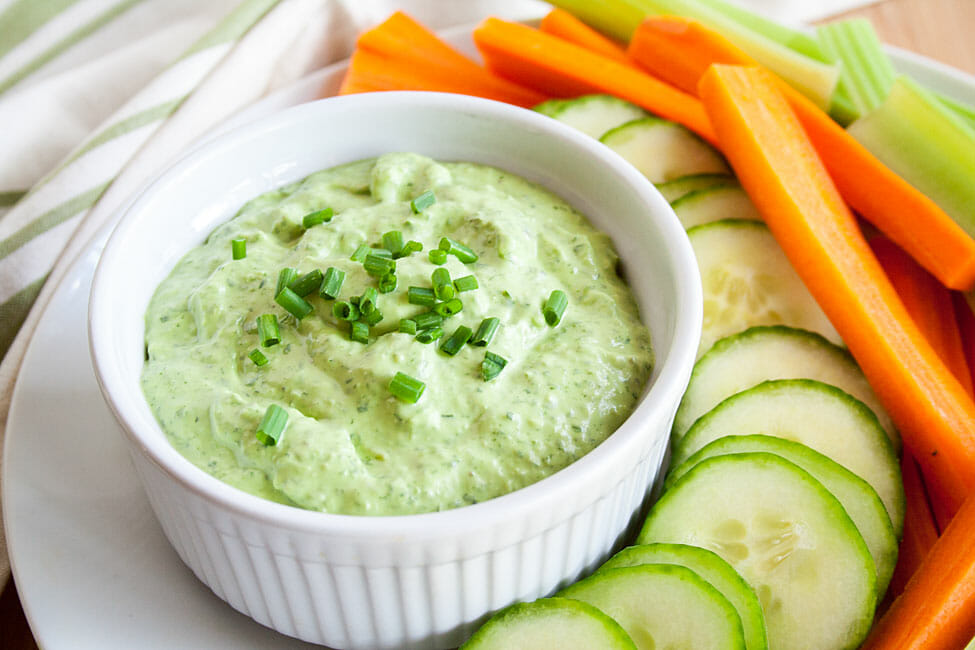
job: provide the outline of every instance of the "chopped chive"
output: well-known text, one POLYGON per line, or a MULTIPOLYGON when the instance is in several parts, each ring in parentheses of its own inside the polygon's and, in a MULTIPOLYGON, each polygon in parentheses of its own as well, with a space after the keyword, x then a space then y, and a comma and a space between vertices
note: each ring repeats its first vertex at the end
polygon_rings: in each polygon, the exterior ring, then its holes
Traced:
POLYGON ((567 305, 567 296, 562 290, 554 290, 541 308, 547 324, 553 327, 559 324, 567 305))
POLYGON ((412 200, 410 205, 413 213, 419 213, 431 206, 436 202, 436 198, 432 190, 427 190, 412 200))
POLYGON ((258 366, 263 366, 269 363, 268 358, 263 354, 259 348, 255 348, 247 355, 253 363, 258 366))
POLYGON ((489 345, 501 323, 498 317, 490 317, 482 320, 476 332, 471 339, 470 344, 475 346, 484 347, 489 345))
POLYGON ((300 320, 310 314, 313 309, 312 305, 290 288, 286 287, 275 296, 275 301, 282 307, 297 319, 300 320))
POLYGON ((426 344, 430 343, 442 337, 444 333, 443 327, 436 326, 438 327, 432 327, 428 329, 424 329, 418 332, 415 337, 418 342, 426 344))
POLYGON ((334 267, 329 267, 325 273, 319 291, 319 296, 326 300, 337 299, 346 276, 345 271, 334 267))
POLYGON ((350 339, 353 341, 363 343, 368 343, 369 337, 369 325, 360 321, 350 322, 350 339))
POLYGON ((280 332, 276 314, 261 314, 257 319, 257 328, 261 346, 266 348, 280 343, 280 332))
POLYGON ((433 306, 436 302, 436 298, 433 289, 422 287, 410 286, 407 293, 409 303, 424 306, 433 306))
POLYGON ((368 287, 359 298, 359 310, 362 315, 367 315, 376 309, 376 301, 378 298, 378 290, 374 287, 368 287))
POLYGON ((278 441, 286 426, 288 419, 288 412, 277 404, 271 404, 267 408, 262 420, 256 431, 256 437, 259 442, 267 446, 274 446, 278 441))
POLYGON ((491 352, 487 351, 481 365, 481 373, 484 381, 489 381, 497 377, 507 364, 507 360, 499 355, 491 352))
POLYGON ((474 262, 478 259, 478 255, 469 247, 461 243, 446 237, 442 237, 439 243, 439 249, 458 258, 463 263, 468 264, 474 262))
POLYGON ((323 274, 320 269, 316 269, 292 281, 287 287, 301 297, 305 297, 316 291, 321 287, 323 279, 323 274))
POLYGON ((234 260, 244 259, 246 256, 246 238, 235 238, 231 240, 232 258, 234 260))
POLYGON ((435 312, 446 318, 454 315, 462 311, 463 307, 462 301, 456 298, 454 298, 437 304, 432 308, 435 312))
POLYGON ((363 266, 367 273, 375 277, 381 277, 387 274, 395 272, 396 263, 391 257, 386 257, 370 252, 366 257, 363 266))
POLYGON ((288 287, 298 276, 297 270, 290 267, 285 267, 280 270, 275 291, 275 298, 284 289, 288 287))
POLYGON ((398 284, 397 274, 393 273, 388 273, 384 275, 379 279, 378 284, 379 291, 382 293, 390 293, 396 289, 398 284))
POLYGON ((425 383, 401 372, 397 372, 389 384, 389 390, 393 395, 402 400, 409 403, 416 403, 422 395, 425 389, 425 383))
POLYGON ((305 229, 330 221, 334 214, 333 209, 329 207, 304 215, 302 220, 302 224, 305 229))
POLYGON ((419 331, 439 326, 443 324, 443 316, 435 312, 430 311, 415 315, 412 320, 415 322, 418 332, 419 331))
POLYGON ((359 306, 360 296, 350 296, 348 300, 349 302, 357 307, 359 306))
POLYGON ((415 252, 419 252, 423 250, 423 246, 421 242, 414 240, 410 240, 405 243, 402 250, 400 254, 401 257, 405 257, 410 255, 415 252))
POLYGON ((433 249, 428 252, 428 257, 430 262, 437 265, 441 265, 445 263, 447 259, 447 253, 439 249, 433 249))
POLYGON ((469 340, 472 334, 472 330, 468 326, 460 325, 454 332, 440 347, 440 350, 451 356, 456 355, 460 350, 469 340))
POLYGON ((360 316, 360 320, 370 326, 374 325, 380 322, 383 318, 383 314, 378 308, 374 308, 369 314, 363 314, 360 316))
POLYGON ((389 250, 382 247, 376 248, 371 248, 368 253, 391 259, 394 257, 393 253, 389 250))
POLYGON ((333 305, 332 312, 335 317, 341 320, 348 321, 356 321, 359 317, 360 313, 358 307, 350 302, 346 301, 336 301, 333 305))
POLYGON ((454 285, 458 293, 459 292, 464 292, 474 290, 479 288, 478 282, 475 276, 469 275, 454 280, 454 285))
POLYGON ((350 260, 362 263, 364 262, 371 249, 367 244, 360 244, 356 249, 352 255, 351 254, 350 260))
POLYGON ((390 251, 394 259, 401 257, 404 246, 404 242, 402 232, 393 230, 395 231, 388 231, 382 235, 382 243, 384 248, 390 251))
POLYGON ((434 293, 438 300, 448 300, 454 297, 456 292, 451 279, 449 271, 445 268, 436 268, 431 275, 434 293))
POLYGON ((416 334, 417 330, 417 326, 415 320, 405 319, 400 319, 398 331, 402 333, 406 333, 411 335, 416 334))

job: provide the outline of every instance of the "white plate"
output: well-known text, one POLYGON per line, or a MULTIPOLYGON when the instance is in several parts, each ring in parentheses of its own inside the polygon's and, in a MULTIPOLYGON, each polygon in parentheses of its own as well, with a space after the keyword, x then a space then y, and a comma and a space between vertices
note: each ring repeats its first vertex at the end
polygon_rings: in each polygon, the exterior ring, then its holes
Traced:
MULTIPOLYGON (((9 550, 18 591, 38 644, 47 650, 129 648, 295 648, 311 646, 273 632, 233 610, 198 581, 170 547, 153 516, 122 441, 121 433, 98 391, 87 351, 87 302, 93 270, 108 231, 102 232, 69 272, 53 296, 27 352, 14 394, 8 421, 3 471, 3 504, 9 550)), ((975 78, 909 53, 891 49, 898 67, 945 94, 975 105, 975 78)), ((312 75, 258 103, 233 121, 239 123, 316 97, 324 89, 335 93, 346 65, 338 64, 312 75)), ((466 29, 445 33, 445 37, 467 51, 471 49, 466 29)))

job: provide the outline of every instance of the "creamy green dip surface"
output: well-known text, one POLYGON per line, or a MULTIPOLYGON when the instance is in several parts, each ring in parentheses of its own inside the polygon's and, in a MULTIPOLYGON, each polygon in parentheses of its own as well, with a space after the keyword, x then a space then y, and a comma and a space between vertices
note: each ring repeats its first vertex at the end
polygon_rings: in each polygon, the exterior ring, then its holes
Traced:
POLYGON ((347 514, 388 515, 438 511, 490 499, 538 481, 575 461, 605 439, 631 412, 648 379, 652 363, 651 342, 629 290, 617 274, 617 256, 609 240, 562 200, 536 185, 495 168, 470 163, 439 163, 417 154, 390 154, 313 174, 302 181, 255 198, 184 257, 155 292, 146 315, 147 359, 141 381, 150 406, 175 448, 195 464, 225 482, 262 497, 313 510, 347 514), (357 296, 377 281, 349 257, 361 243, 379 247, 382 233, 392 229, 421 242, 425 250, 397 260, 398 288, 377 300, 385 319, 372 328, 368 345, 349 339, 349 324, 332 317, 332 302, 311 294, 312 314, 297 322, 272 299, 280 268, 293 267, 301 273, 334 266, 348 273, 339 299, 357 296), (444 339, 427 345, 398 330, 399 320, 429 310, 406 301, 409 286, 430 287, 434 265, 427 256, 444 235, 466 244, 480 256, 476 263, 464 264, 451 255, 445 265, 454 279, 474 274, 480 288, 459 294, 464 310, 446 321, 444 339), (502 324, 488 348, 467 345, 453 358, 439 350, 440 345, 461 323, 475 330, 483 318, 497 316, 502 324), (255 319, 265 312, 279 315, 282 343, 262 350, 270 361, 260 368, 247 355, 260 346, 255 319), (278 445, 265 447, 254 434, 268 405, 283 405, 290 417, 278 445), (392 396, 387 385, 398 370, 423 381, 427 389, 415 405, 392 396), (553 289, 563 289, 570 302, 560 325, 548 327, 540 308, 553 289), (486 349, 509 360, 499 377, 485 383, 479 372, 486 349), (335 209, 332 221, 305 230, 301 217, 326 206, 335 209), (434 191, 437 203, 417 215, 411 211, 410 200, 428 189, 434 191), (230 240, 246 237, 247 258, 232 261, 230 240))

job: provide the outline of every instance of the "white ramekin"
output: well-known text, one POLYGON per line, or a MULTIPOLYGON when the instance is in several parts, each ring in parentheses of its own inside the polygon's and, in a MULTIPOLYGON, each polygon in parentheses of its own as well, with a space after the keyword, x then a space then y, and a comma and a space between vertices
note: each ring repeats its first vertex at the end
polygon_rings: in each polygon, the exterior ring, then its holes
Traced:
POLYGON ((441 648, 459 645, 489 613, 517 600, 535 599, 569 583, 601 562, 639 522, 666 450, 671 422, 694 361, 702 319, 700 282, 691 247, 667 203, 641 175, 605 146, 540 114, 487 100, 436 93, 390 92, 331 98, 295 107, 226 134, 186 156, 149 186, 126 213, 108 242, 95 274, 90 304, 90 347, 101 391, 124 431, 138 473, 167 538, 194 573, 233 608, 286 635, 339 648, 441 648), (252 197, 327 167, 392 151, 415 151, 443 160, 464 160, 494 165, 534 181, 561 195, 612 237, 656 348, 656 367, 637 409, 614 434, 588 455, 555 475, 508 495, 457 510, 409 516, 361 517, 316 513, 269 502, 234 489, 192 465, 169 445, 141 392, 139 379, 144 360, 144 315, 151 293, 183 254, 252 197))

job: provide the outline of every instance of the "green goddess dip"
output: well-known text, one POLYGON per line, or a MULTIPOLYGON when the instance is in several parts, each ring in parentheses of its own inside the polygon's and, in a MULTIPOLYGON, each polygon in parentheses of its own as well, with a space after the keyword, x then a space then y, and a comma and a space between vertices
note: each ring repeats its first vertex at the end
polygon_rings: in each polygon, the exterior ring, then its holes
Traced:
POLYGON ((512 174, 479 164, 438 162, 417 154, 395 153, 315 173, 301 181, 255 198, 182 259, 155 292, 146 315, 146 355, 142 386, 152 410, 176 449, 211 475, 254 495, 312 510, 355 515, 399 515, 448 509, 496 497, 533 483, 569 465, 603 441, 632 411, 649 377, 653 359, 651 341, 629 289, 617 273, 617 256, 609 239, 557 196, 512 174), (380 247, 382 234, 393 229, 423 244, 423 250, 396 260, 397 289, 376 299, 384 319, 370 327, 368 343, 350 340, 350 324, 332 316, 332 302, 314 292, 306 298, 314 310, 299 321, 273 300, 279 271, 288 266, 302 273, 334 267, 347 273, 338 300, 359 296, 378 281, 350 257, 361 244, 380 247), (431 272, 445 267, 453 280, 473 274, 479 288, 456 294, 464 309, 444 321, 444 337, 427 345, 398 330, 400 321, 431 309, 407 302, 408 287, 432 287, 431 272), (475 329, 487 317, 498 317, 500 326, 488 347, 466 345, 453 357, 439 348, 460 324, 475 329), (276 445, 261 444, 254 433, 271 403, 286 409, 289 422, 276 445), (427 255, 445 236, 465 244, 480 257, 467 265, 451 254, 440 268, 427 255), (390 380, 399 371, 427 385, 418 403, 407 403, 389 393, 390 380), (258 315, 274 312, 280 323, 280 344, 262 348, 255 323, 258 315), (565 292, 569 304, 558 326, 548 326, 540 308, 555 289, 565 292), (480 367, 488 350, 509 362, 495 379, 484 381, 480 367), (329 222, 304 228, 303 216, 327 207, 335 213, 329 222), (410 200, 432 190, 436 202, 416 213, 410 200), (231 259, 231 239, 246 238, 246 258, 231 259), (248 356, 257 347, 269 361, 260 367, 248 356))

